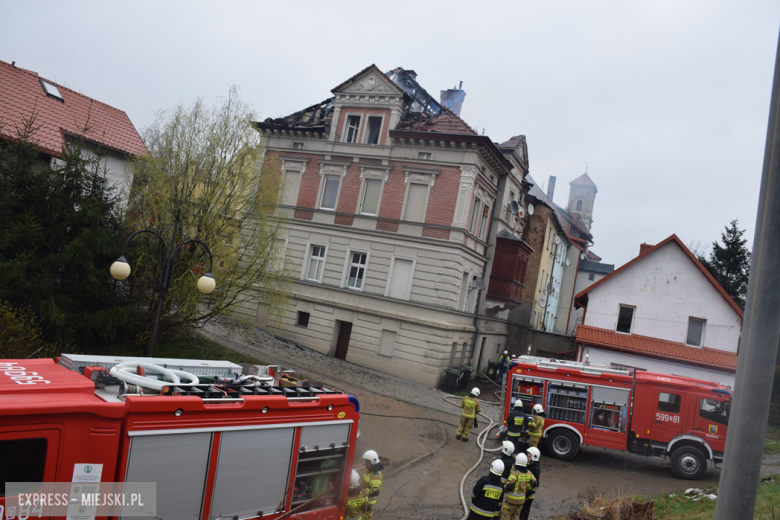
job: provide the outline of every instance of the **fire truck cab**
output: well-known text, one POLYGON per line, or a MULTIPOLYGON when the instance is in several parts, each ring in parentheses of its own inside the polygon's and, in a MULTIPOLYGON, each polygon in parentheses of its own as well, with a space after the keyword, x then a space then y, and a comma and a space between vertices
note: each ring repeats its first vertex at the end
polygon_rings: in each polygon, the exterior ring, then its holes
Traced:
POLYGON ((5 482, 72 482, 77 468, 87 467, 98 474, 98 482, 157 482, 157 518, 172 519, 278 519, 294 511, 297 519, 340 519, 344 513, 358 430, 359 404, 354 397, 324 386, 280 386, 279 367, 256 367, 252 375, 244 367, 223 361, 64 355, 61 359, 0 360, 0 486, 0 519, 18 518, 19 512, 5 498, 5 482), (143 380, 119 385, 117 367, 131 367, 128 377, 149 378, 161 388, 148 390, 143 380), (181 378, 165 376, 167 369, 181 378), (131 368, 141 362, 146 370, 131 368), (182 374, 195 377, 188 382, 182 374))
POLYGON ((504 406, 505 420, 517 398, 523 401, 523 409, 529 414, 534 404, 541 404, 545 409, 544 445, 549 456, 569 461, 576 455, 581 445, 600 446, 658 458, 670 458, 674 474, 681 479, 698 479, 706 472, 708 460, 716 467, 723 459, 732 392, 729 388, 712 382, 683 377, 658 374, 630 368, 607 367, 585 363, 521 356, 509 367, 504 406))

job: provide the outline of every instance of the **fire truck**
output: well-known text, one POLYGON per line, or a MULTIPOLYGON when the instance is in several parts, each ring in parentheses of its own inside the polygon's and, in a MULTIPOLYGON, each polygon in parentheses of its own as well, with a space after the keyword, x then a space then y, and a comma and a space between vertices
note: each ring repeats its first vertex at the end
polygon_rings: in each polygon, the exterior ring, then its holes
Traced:
POLYGON ((712 382, 684 377, 653 373, 628 367, 606 367, 587 363, 521 356, 511 364, 507 373, 507 383, 503 409, 505 421, 516 400, 520 399, 527 414, 535 404, 541 404, 545 411, 543 443, 549 456, 570 461, 577 453, 581 445, 605 447, 662 459, 669 457, 674 474, 680 479, 698 479, 706 472, 708 460, 716 467, 723 460, 732 393, 729 388, 712 382))
POLYGON ((355 397, 325 386, 308 386, 277 366, 243 366, 223 361, 71 355, 56 359, 0 360, 0 485, 4 486, 0 499, 0 520, 20 517, 5 497, 5 482, 72 482, 80 468, 87 468, 98 482, 156 482, 157 518, 165 520, 193 519, 341 519, 345 508, 358 432, 359 404, 355 397))

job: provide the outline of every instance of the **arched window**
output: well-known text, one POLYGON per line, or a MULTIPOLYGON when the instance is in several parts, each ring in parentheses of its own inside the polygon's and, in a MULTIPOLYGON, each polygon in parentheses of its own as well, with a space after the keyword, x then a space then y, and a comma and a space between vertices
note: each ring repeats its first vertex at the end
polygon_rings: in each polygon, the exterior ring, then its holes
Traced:
POLYGON ((577 211, 581 211, 582 209, 582 200, 578 200, 576 205, 576 209, 577 211))

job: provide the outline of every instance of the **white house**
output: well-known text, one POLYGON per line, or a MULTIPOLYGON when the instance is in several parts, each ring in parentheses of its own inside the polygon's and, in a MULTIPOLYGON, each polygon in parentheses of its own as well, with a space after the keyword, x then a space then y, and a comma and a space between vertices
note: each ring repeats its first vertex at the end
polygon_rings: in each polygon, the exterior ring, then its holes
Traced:
POLYGON ((592 364, 623 365, 664 373, 697 378, 733 386, 735 377, 743 312, 675 234, 655 246, 642 245, 639 256, 576 295, 575 306, 584 308, 583 322, 577 329, 576 341, 579 359, 587 357, 592 364))

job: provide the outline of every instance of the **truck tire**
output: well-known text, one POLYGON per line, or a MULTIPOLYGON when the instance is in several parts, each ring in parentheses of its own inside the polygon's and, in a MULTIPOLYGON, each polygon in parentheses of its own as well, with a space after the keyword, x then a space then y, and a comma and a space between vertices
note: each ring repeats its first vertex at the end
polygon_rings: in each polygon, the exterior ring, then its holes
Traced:
POLYGON ((566 429, 561 428, 557 428, 548 433, 546 444, 547 451, 550 456, 562 460, 571 460, 577 454, 579 447, 579 441, 576 435, 566 429))
POLYGON ((690 446, 684 446, 675 450, 672 454, 671 461, 672 469, 676 477, 689 480, 701 478, 707 469, 707 460, 703 453, 698 449, 690 446))

